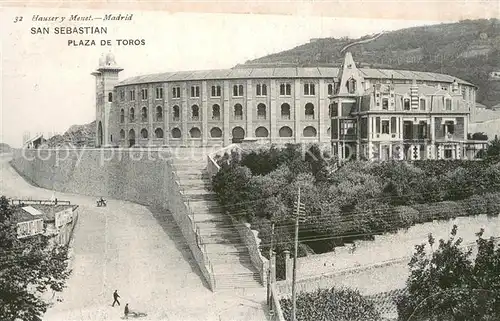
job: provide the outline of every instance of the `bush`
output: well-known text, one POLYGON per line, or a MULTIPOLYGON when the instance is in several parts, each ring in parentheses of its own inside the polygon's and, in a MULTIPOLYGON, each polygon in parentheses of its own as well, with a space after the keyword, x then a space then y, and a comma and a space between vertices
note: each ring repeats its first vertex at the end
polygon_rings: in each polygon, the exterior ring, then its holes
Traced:
POLYGON ((463 203, 461 202, 444 201, 444 202, 431 203, 427 204, 418 204, 411 206, 419 212, 419 223, 428 222, 434 220, 447 220, 449 219, 467 215, 467 213, 463 207, 463 203))
MULTIPOLYGON (((306 321, 377 321, 381 320, 380 314, 376 311, 374 303, 364 297, 357 291, 340 288, 331 288, 333 289, 321 290, 310 293, 299 293, 297 297, 297 301, 296 305, 297 309, 297 320, 306 321)), ((292 303, 290 299, 281 299, 280 303, 286 320, 291 320, 292 308, 292 303)))

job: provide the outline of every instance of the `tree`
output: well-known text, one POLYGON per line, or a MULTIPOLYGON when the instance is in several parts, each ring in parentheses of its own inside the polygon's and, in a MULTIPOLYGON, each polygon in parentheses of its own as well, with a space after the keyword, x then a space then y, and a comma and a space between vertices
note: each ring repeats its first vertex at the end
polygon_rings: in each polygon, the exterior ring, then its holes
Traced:
MULTIPOLYGON (((440 240, 438 248, 428 254, 425 250, 426 244, 416 245, 416 252, 409 263, 410 269, 410 275, 407 281, 407 293, 398 298, 397 303, 400 320, 409 321, 485 321, 500 320, 500 276, 498 272, 500 265, 500 250, 495 244, 494 239, 486 240, 482 238, 483 230, 477 233, 477 254, 474 259, 471 249, 465 249, 461 247, 462 239, 457 237, 457 226, 455 225, 448 240, 440 240)), ((432 250, 435 240, 429 234, 428 244, 432 250)))
POLYGON ((67 247, 49 245, 49 238, 43 235, 39 235, 21 239, 17 238, 16 225, 13 221, 13 211, 6 197, 2 196, 0 202, 0 320, 19 320, 40 321, 49 304, 42 299, 41 295, 49 290, 61 292, 70 273, 67 269, 67 247))

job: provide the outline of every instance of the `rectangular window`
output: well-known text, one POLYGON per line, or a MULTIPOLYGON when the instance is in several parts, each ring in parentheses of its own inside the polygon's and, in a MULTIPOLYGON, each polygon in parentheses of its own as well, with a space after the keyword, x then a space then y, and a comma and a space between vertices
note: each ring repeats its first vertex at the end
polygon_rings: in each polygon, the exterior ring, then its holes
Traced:
POLYGON ((387 98, 383 98, 382 101, 382 109, 384 110, 388 110, 388 107, 389 103, 387 98))
POLYGON ((445 98, 445 110, 452 110, 452 103, 451 99, 447 98, 446 100, 445 98))
POLYGON ((135 91, 133 90, 132 89, 129 93, 130 102, 131 101, 135 101, 135 91))
POLYGON ((181 97, 181 91, 179 86, 176 86, 172 88, 172 96, 175 100, 176 99, 181 97))
POLYGON ((445 149, 444 152, 444 158, 447 159, 451 159, 453 156, 452 149, 445 149))
POLYGON ((156 99, 163 99, 163 88, 161 87, 157 87, 156 90, 156 99))
POLYGON ((380 132, 380 125, 381 121, 380 117, 376 117, 376 133, 379 134, 380 132))
POLYGON ((328 84, 327 91, 328 91, 328 95, 333 95, 334 91, 334 85, 332 84, 328 84))
POLYGON ((425 111, 426 109, 426 100, 423 98, 421 98, 420 101, 420 110, 425 111))
POLYGON ((233 96, 236 97, 243 97, 244 93, 244 86, 242 85, 233 85, 233 96))
POLYGON ((221 86, 215 85, 211 87, 211 97, 221 97, 221 86))
POLYGON ((395 134, 397 131, 397 118, 395 117, 391 117, 391 133, 395 134))
POLYGON ((280 96, 290 96, 291 94, 291 84, 287 83, 281 83, 280 86, 280 96))
POLYGON ((265 84, 257 84, 256 87, 256 96, 267 96, 267 85, 265 84))
POLYGON ((307 96, 314 96, 315 94, 315 84, 311 83, 308 83, 304 84, 304 95, 307 96))
POLYGON ((148 98, 148 90, 144 88, 145 89, 141 89, 141 96, 142 100, 147 100, 148 98))
POLYGON ((123 101, 125 100, 125 92, 126 91, 122 90, 120 92, 120 100, 123 101))
POLYGON ((382 134, 389 134, 389 121, 387 120, 383 120, 382 123, 382 134))
POLYGON ((198 86, 191 86, 191 93, 190 97, 193 98, 199 98, 200 96, 200 87, 198 86))
POLYGON ((410 100, 409 98, 405 98, 404 100, 403 98, 403 109, 406 110, 410 110, 410 100))

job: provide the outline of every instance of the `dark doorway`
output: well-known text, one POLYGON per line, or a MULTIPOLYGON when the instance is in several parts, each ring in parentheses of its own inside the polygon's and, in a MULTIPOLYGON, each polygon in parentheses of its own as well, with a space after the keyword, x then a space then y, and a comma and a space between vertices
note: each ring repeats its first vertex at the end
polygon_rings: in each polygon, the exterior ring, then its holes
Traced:
POLYGON ((128 136, 129 142, 129 147, 131 147, 135 145, 135 131, 132 129, 130 129, 129 134, 129 138, 128 136))

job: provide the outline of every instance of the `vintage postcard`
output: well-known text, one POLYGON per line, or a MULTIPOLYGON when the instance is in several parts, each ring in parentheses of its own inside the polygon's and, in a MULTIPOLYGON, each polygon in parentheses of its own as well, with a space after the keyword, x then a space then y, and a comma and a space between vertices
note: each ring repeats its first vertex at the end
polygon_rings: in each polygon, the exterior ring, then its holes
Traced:
POLYGON ((18 321, 157 320, 206 321, 355 321, 500 320, 500 138, 500 4, 495 1, 310 1, 170 1, 166 2, 112 1, 3 1, 1 5, 0 250, 0 320, 18 321))

